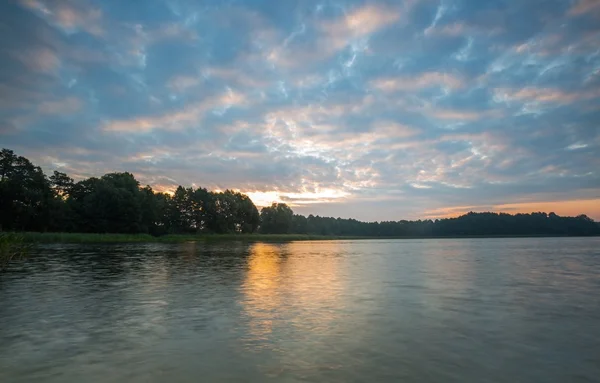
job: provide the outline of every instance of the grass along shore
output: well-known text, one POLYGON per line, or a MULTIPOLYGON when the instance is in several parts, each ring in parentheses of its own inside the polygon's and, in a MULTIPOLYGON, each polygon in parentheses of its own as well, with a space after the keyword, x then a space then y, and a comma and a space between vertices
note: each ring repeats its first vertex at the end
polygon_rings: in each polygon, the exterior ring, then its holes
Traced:
POLYGON ((406 239, 482 238, 516 238, 539 237, 557 237, 549 235, 476 235, 450 236, 414 236, 392 237, 354 236, 336 236, 301 234, 187 234, 175 234, 156 237, 148 234, 121 234, 99 233, 58 233, 24 232, 18 234, 20 242, 27 243, 179 243, 193 241, 215 242, 220 241, 276 242, 302 241, 313 240, 327 240, 406 239))
POLYGON ((249 241, 274 242, 311 240, 361 239, 367 239, 371 237, 330 236, 299 234, 192 234, 180 234, 166 235, 157 237, 146 234, 121 234, 99 233, 55 233, 25 232, 20 234, 24 242, 33 243, 176 243, 194 241, 230 241, 234 240, 249 241))
POLYGON ((24 240, 23 235, 15 233, 8 233, 0 232, 0 271, 2 271, 13 261, 18 260, 24 258, 27 253, 28 247, 24 240))

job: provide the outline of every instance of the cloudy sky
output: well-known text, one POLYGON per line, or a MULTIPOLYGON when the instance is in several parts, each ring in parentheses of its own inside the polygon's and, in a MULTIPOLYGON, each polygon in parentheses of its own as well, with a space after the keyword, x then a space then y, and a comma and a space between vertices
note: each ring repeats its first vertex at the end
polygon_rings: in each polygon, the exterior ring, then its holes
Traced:
POLYGON ((3 0, 0 6, 0 144, 41 165, 48 174, 55 168, 79 179, 112 171, 130 171, 144 184, 170 191, 178 184, 219 189, 233 188, 249 194, 258 206, 279 200, 291 204, 296 212, 374 220, 448 216, 468 211, 554 211, 559 214, 586 214, 600 220, 600 0, 407 0, 387 1, 231 0, 227 1, 169 0, 128 1, 116 0, 3 0))

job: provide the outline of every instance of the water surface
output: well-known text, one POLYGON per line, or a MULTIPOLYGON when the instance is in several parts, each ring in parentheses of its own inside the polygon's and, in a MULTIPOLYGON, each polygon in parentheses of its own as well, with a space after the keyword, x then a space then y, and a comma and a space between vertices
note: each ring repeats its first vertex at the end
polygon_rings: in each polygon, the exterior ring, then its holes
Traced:
POLYGON ((0 382, 217 382, 546 382, 597 381, 600 376, 600 238, 530 238, 526 239, 452 239, 297 242, 285 244, 203 243, 127 245, 47 245, 34 250, 29 260, 0 275, 0 382))

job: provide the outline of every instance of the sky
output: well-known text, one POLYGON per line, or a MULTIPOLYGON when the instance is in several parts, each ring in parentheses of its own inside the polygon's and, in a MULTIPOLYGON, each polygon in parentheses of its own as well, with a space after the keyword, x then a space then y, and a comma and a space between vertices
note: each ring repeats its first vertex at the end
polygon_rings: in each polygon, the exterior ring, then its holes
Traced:
POLYGON ((259 207, 275 202, 288 202, 297 213, 370 220, 395 220, 455 216, 469 211, 554 212, 560 215, 585 214, 600 221, 600 0, 407 0, 387 1, 233 0, 225 1, 171 0, 124 1, 118 0, 5 0, 0 5, 0 145, 32 160, 48 173, 59 169, 77 180, 114 171, 128 171, 156 190, 171 191, 179 184, 216 190, 234 189, 248 194, 259 207))

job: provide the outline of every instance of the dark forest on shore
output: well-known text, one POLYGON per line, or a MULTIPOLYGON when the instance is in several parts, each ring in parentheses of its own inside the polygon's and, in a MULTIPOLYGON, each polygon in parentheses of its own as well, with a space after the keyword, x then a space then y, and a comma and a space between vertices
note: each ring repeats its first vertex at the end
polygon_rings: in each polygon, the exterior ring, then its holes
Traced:
POLYGON ((586 216, 566 217, 538 212, 529 214, 481 213, 469 213, 460 217, 435 220, 364 222, 358 220, 295 214, 286 204, 274 204, 259 211, 248 196, 234 191, 215 192, 202 188, 186 188, 179 186, 173 195, 156 192, 149 186, 142 187, 132 174, 127 172, 108 173, 99 178, 93 177, 76 182, 66 174, 56 171, 48 178, 39 166, 7 149, 3 149, 0 155, 0 231, 16 231, 149 234, 156 236, 171 234, 223 234, 227 233, 304 234, 331 236, 402 237, 546 235, 555 236, 600 235, 600 224, 586 216))

